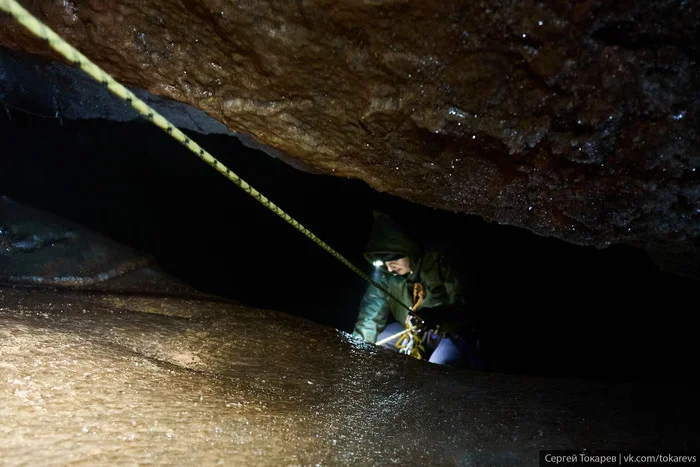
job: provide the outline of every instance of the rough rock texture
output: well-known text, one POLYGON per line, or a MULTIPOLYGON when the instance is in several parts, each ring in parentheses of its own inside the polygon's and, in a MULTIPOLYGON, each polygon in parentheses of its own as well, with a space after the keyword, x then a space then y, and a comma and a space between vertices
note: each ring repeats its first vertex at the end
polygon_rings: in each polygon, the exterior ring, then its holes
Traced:
POLYGON ((151 265, 151 259, 113 241, 63 219, 15 202, 4 196, 0 198, 0 283, 55 285, 85 285, 101 282, 151 265))
POLYGON ((481 374, 441 367, 359 342, 344 333, 273 311, 251 309, 195 296, 132 294, 0 287, 0 458, 9 465, 64 464, 93 465, 193 464, 216 465, 539 465, 538 454, 541 449, 629 449, 696 450, 699 446, 696 393, 690 388, 645 384, 622 384, 481 374))
MULTIPOLYGON (((121 122, 143 120, 142 116, 131 107, 80 69, 57 62, 0 47, 0 107, 12 118, 12 112, 18 111, 45 118, 56 118, 60 121, 98 119, 121 122)), ((193 131, 202 134, 222 134, 236 137, 244 144, 279 159, 300 170, 314 172, 312 168, 288 157, 277 149, 260 143, 247 134, 233 132, 222 123, 199 109, 187 104, 153 94, 140 88, 129 86, 133 93, 180 129, 193 131)))
POLYGON ((697 450, 699 446, 697 388, 667 379, 662 383, 621 383, 587 380, 542 378, 483 373, 438 366, 362 342, 349 334, 280 312, 245 307, 219 297, 206 296, 148 266, 115 273, 115 264, 132 263, 140 254, 60 218, 5 199, 0 204, 3 226, 0 272, 0 289, 0 460, 9 465, 64 464, 91 465, 195 464, 214 465, 539 465, 540 449, 628 450, 632 449, 697 450), (46 277, 40 281, 16 273, 29 270, 46 277), (57 281, 55 275, 77 279, 57 281))
MULTIPOLYGON (((460 2, 452 1, 327 2, 119 1, 62 2, 35 0, 22 3, 115 77, 129 84, 200 108, 236 132, 245 133, 322 172, 363 179, 374 188, 438 208, 478 214, 488 219, 581 244, 603 247, 620 241, 645 248, 667 269, 700 278, 700 185, 698 135, 700 106, 697 38, 700 10, 696 2, 681 0, 545 2, 517 1, 460 2)), ((0 44, 50 57, 47 46, 29 37, 7 17, 0 24, 0 44)))

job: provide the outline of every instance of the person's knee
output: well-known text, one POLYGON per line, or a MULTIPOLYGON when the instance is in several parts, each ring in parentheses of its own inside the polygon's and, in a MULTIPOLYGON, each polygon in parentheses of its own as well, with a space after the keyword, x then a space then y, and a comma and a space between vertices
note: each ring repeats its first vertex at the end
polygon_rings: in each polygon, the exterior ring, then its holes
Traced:
POLYGON ((459 336, 452 336, 451 338, 447 338, 444 349, 441 349, 441 353, 436 356, 436 361, 442 362, 440 364, 458 367, 469 368, 475 370, 486 370, 486 365, 482 358, 478 340, 468 341, 459 336))
POLYGON ((429 359, 429 362, 434 364, 454 366, 459 364, 462 359, 462 353, 457 345, 452 340, 450 337, 444 337, 432 353, 429 359))

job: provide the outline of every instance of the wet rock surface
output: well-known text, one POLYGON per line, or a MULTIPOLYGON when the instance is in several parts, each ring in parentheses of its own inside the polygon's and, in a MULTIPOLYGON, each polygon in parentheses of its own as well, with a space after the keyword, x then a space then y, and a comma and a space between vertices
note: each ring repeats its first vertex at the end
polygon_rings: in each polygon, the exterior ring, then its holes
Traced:
POLYGON ((538 465, 538 449, 689 449, 698 447, 697 404, 691 388, 491 375, 436 366, 355 341, 345 333, 273 311, 254 309, 194 295, 140 295, 92 290, 1 287, 0 296, 0 457, 11 465, 73 462, 104 466, 125 463, 175 463, 303 465, 538 465))
MULTIPOLYGON (((156 463, 160 464, 369 465, 537 465, 540 449, 690 449, 698 447, 696 390, 688 384, 630 383, 501 375, 437 366, 361 342, 344 332, 280 312, 243 306, 230 300, 197 292, 149 265, 116 275, 95 274, 103 280, 60 282, 49 288, 44 280, 0 284, 0 459, 11 465, 46 463, 103 465, 156 463)), ((54 278, 55 268, 44 267, 39 259, 83 275, 86 262, 111 271, 115 259, 139 258, 139 254, 65 220, 5 199, 6 226, 14 232, 27 225, 43 237, 69 232, 81 240, 82 256, 44 242, 29 253, 9 242, 15 261, 2 263, 5 283, 18 270, 36 269, 54 278), (106 248, 118 253, 112 257, 100 253, 106 248)))
MULTIPOLYGON (((237 133, 247 134, 320 172, 362 179, 374 188, 438 208, 478 214, 487 219, 580 244, 602 247, 624 242, 648 250, 665 269, 700 278, 698 244, 700 234, 698 124, 697 28, 700 24, 700 7, 689 1, 567 2, 384 2, 304 3, 291 6, 286 2, 119 2, 61 3, 34 0, 23 4, 107 71, 123 82, 198 107, 237 133)), ((8 47, 50 57, 46 46, 29 37, 8 18, 1 19, 0 42, 8 47)))
POLYGON ((0 283, 58 285, 84 285, 102 282, 150 266, 152 262, 150 258, 120 244, 67 220, 16 202, 2 195, 0 199, 0 283))

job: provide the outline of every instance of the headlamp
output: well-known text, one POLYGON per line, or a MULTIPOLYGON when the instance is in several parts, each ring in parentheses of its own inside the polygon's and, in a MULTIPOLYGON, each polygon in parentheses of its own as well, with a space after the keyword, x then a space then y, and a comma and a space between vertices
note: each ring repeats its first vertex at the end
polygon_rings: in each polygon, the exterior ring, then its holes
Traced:
POLYGON ((375 260, 372 264, 377 268, 381 267, 384 263, 380 260, 375 260))

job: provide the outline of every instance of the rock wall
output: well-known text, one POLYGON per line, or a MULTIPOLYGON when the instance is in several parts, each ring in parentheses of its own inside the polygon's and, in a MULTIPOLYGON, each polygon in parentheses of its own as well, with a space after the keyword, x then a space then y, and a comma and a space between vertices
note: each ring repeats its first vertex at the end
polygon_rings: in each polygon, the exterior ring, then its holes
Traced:
POLYGON ((435 365, 356 341, 347 334, 277 312, 247 308, 200 296, 4 287, 0 286, 0 456, 8 465, 65 464, 113 465, 117 464, 296 465, 537 465, 540 449, 626 450, 631 449, 689 450, 696 454, 698 442, 696 389, 661 385, 567 380, 472 373, 435 365))
MULTIPOLYGON (((22 3, 104 69, 123 82, 200 108, 235 132, 246 134, 319 172, 362 179, 374 188, 441 209, 477 214, 492 221, 526 228, 537 233, 596 248, 622 242, 646 249, 665 269, 700 278, 700 185, 698 141, 699 84, 697 38, 700 10, 696 2, 652 0, 555 2, 512 1, 462 2, 389 1, 307 2, 142 1, 86 2, 35 0, 22 3)), ((49 57, 55 56, 6 17, 0 20, 0 44, 49 57)))

